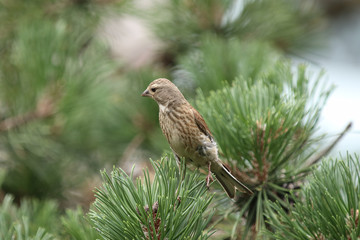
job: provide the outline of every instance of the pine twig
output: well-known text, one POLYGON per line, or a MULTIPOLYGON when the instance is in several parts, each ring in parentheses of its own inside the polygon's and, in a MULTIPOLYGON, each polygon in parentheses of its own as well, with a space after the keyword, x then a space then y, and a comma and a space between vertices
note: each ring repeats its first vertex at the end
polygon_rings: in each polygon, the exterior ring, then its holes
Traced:
POLYGON ((126 148, 124 152, 120 161, 121 162, 125 162, 135 151, 141 144, 144 140, 144 138, 143 134, 137 134, 131 141, 126 148))
POLYGON ((36 119, 36 115, 34 111, 27 113, 22 115, 9 118, 6 119, 0 122, 0 132, 3 132, 8 131, 16 127, 18 127, 24 125, 29 122, 34 121, 32 120, 36 119))
POLYGON ((307 167, 311 166, 316 163, 322 158, 328 154, 335 146, 344 136, 351 128, 352 126, 352 122, 350 122, 346 127, 339 135, 330 145, 314 156, 310 158, 309 159, 305 165, 307 167))
POLYGON ((37 104, 36 109, 27 113, 17 116, 8 118, 0 122, 0 133, 3 132, 8 131, 17 127, 19 127, 38 119, 42 119, 47 118, 54 114, 54 100, 50 97, 45 97, 41 99, 40 99, 37 104))

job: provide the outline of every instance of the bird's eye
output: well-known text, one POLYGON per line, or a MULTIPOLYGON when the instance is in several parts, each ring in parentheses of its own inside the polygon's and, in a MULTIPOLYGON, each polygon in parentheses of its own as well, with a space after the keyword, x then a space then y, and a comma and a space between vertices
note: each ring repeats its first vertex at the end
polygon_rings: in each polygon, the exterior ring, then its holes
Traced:
POLYGON ((152 93, 153 92, 156 92, 157 89, 155 88, 151 88, 152 93))

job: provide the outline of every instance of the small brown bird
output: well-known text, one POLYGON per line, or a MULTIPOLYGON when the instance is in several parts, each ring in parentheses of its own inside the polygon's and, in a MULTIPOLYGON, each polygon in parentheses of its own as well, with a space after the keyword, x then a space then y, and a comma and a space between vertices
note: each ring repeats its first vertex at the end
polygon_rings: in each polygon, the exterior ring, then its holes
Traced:
POLYGON ((145 97, 150 97, 158 103, 159 107, 159 118, 160 126, 173 151, 178 164, 180 164, 180 157, 184 157, 186 164, 190 163, 197 167, 207 167, 208 171, 207 182, 208 187, 212 177, 211 172, 213 172, 219 182, 230 198, 235 197, 235 188, 252 195, 252 191, 234 177, 221 161, 218 157, 218 151, 216 143, 202 116, 193 108, 180 91, 172 82, 164 78, 159 78, 150 83, 146 90, 141 95, 145 97))

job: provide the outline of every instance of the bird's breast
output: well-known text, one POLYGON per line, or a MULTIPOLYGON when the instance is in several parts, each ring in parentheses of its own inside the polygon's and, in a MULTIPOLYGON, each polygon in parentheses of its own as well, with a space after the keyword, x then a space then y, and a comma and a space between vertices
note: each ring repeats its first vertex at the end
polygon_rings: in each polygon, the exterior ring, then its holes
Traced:
POLYGON ((169 143, 173 149, 175 151, 179 154, 192 146, 194 137, 195 137, 195 133, 193 127, 192 120, 186 113, 186 111, 179 108, 174 108, 170 110, 168 109, 160 110, 159 116, 160 124, 162 130, 169 143))
POLYGON ((217 152, 216 143, 210 140, 209 137, 204 134, 200 130, 197 125, 191 112, 187 112, 186 109, 176 108, 172 109, 162 108, 159 112, 159 120, 161 128, 171 147, 180 157, 184 157, 192 159, 207 158, 211 155, 217 156, 217 152))

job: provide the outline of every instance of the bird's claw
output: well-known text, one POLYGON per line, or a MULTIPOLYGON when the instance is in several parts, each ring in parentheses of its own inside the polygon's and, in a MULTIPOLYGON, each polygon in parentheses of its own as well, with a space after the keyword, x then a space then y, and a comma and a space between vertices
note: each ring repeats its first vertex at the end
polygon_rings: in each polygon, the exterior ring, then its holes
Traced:
POLYGON ((214 181, 214 180, 210 171, 209 172, 206 178, 206 180, 207 185, 206 185, 208 189, 210 186, 210 182, 214 181))

